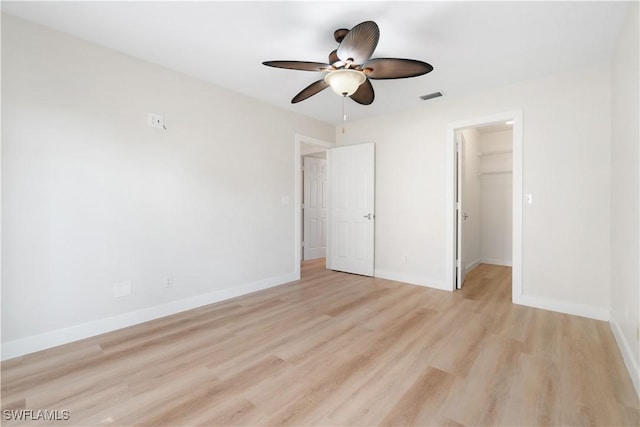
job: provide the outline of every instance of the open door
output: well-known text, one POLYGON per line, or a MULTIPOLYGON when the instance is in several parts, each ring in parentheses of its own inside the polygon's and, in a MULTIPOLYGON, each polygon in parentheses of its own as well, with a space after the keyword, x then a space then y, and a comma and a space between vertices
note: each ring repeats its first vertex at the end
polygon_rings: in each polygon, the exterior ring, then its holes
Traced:
POLYGON ((463 184, 464 180, 464 138, 461 131, 456 131, 456 220, 456 232, 457 236, 456 243, 456 289, 462 289, 465 278, 465 265, 463 258, 464 251, 463 248, 464 224, 467 216, 464 210, 463 184))
POLYGON ((328 246, 327 268, 345 272, 369 276, 374 276, 374 218, 375 170, 374 166, 375 158, 373 143, 334 148, 327 151, 329 167, 329 220, 330 228, 328 246))

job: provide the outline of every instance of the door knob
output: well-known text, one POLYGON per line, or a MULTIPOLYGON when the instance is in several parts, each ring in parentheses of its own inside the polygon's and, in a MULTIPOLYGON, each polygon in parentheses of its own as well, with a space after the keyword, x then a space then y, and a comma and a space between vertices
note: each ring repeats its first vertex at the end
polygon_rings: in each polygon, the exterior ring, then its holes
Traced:
POLYGON ((463 217, 465 221, 468 217, 469 216, 465 213, 463 216, 463 217))
POLYGON ((364 218, 366 218, 370 220, 372 219, 372 214, 370 213, 366 215, 364 215, 364 218))

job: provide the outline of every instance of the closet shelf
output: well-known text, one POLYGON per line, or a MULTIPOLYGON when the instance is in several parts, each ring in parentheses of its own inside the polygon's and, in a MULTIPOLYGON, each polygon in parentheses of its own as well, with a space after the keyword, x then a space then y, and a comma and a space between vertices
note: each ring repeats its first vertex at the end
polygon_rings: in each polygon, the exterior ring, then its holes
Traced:
POLYGON ((511 174, 512 172, 511 170, 508 170, 504 171, 498 171, 480 172, 478 173, 478 177, 481 177, 487 175, 496 175, 507 174, 511 174))
POLYGON ((478 157, 482 157, 495 155, 506 154, 511 154, 512 152, 512 150, 496 150, 498 151, 479 152, 477 153, 478 157))

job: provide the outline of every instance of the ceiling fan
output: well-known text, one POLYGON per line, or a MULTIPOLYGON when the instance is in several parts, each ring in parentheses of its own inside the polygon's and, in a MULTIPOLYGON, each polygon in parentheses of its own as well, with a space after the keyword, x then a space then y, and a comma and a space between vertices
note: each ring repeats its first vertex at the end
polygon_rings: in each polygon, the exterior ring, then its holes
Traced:
POLYGON ((433 70, 432 66, 425 62, 411 59, 383 58, 370 59, 378 43, 380 33, 378 25, 372 21, 365 21, 350 29, 339 29, 334 32, 334 38, 339 44, 338 48, 329 54, 329 63, 325 63, 301 61, 266 61, 262 64, 272 67, 296 70, 322 72, 327 72, 324 78, 311 84, 292 98, 291 103, 296 103, 306 99, 316 94, 330 86, 336 94, 350 98, 362 105, 370 105, 374 100, 374 91, 370 79, 395 79, 413 77, 428 73, 433 70))

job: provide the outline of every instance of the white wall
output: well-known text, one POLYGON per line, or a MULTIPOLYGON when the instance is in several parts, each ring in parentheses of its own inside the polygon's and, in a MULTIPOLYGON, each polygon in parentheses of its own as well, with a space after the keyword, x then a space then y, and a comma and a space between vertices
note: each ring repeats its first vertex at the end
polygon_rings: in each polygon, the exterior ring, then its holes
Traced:
POLYGON ((639 395, 640 395, 640 346, 639 342, 640 280, 639 268, 640 260, 640 180, 639 165, 640 161, 639 100, 639 48, 639 4, 635 2, 630 6, 628 16, 618 41, 612 63, 611 72, 612 101, 611 108, 612 123, 611 130, 611 314, 611 324, 639 395))
MULTIPOLYGON (((482 175, 480 180, 481 204, 481 260, 485 263, 512 266, 512 232, 513 224, 512 217, 513 191, 512 187, 513 175, 509 174, 482 175)), ((510 129, 506 131, 480 133, 480 151, 485 153, 512 150, 513 144, 513 133, 510 129)), ((480 165, 483 172, 496 172, 512 170, 512 152, 481 157, 480 165)))
POLYGON ((2 16, 2 266, 2 337, 4 358, 223 298, 291 280, 295 269, 294 204, 283 205, 283 195, 294 201, 294 137, 296 133, 332 141, 335 128, 166 69, 9 16, 2 16), (114 299, 113 283, 131 280, 133 296, 114 299), (164 114, 167 131, 146 126, 148 112, 164 114), (173 277, 173 288, 163 288, 165 277, 173 277))
POLYGON ((609 246, 610 144, 610 64, 601 64, 458 98, 441 98, 425 102, 422 107, 382 117, 347 123, 345 135, 336 127, 336 141, 341 144, 376 142, 376 271, 383 271, 385 276, 450 290, 445 280, 446 233, 445 156, 447 124, 508 111, 523 109, 524 127, 523 193, 534 194, 534 204, 523 206, 523 295, 531 296, 538 304, 601 318, 608 317, 610 290, 609 246), (408 262, 402 263, 400 255, 407 255, 408 262))
POLYGON ((463 219, 463 236, 462 243, 464 268, 468 271, 476 266, 480 263, 481 255, 481 236, 482 222, 480 181, 478 176, 479 168, 479 158, 477 154, 480 150, 480 135, 477 129, 468 129, 461 131, 464 139, 463 148, 463 210, 468 216, 466 220, 463 219))

